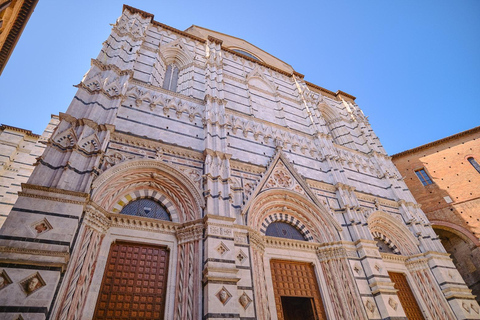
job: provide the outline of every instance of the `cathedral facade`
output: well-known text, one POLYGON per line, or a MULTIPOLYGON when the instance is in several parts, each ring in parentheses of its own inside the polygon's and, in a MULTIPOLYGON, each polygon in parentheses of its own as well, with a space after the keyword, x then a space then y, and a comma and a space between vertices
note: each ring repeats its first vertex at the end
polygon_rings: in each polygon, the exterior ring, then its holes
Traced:
POLYGON ((196 26, 181 31, 153 20, 153 15, 125 5, 121 15, 81 83, 66 113, 60 113, 59 122, 27 183, 22 184, 21 192, 0 233, 0 317, 7 319, 436 319, 479 319, 480 308, 371 128, 353 96, 341 91, 333 92, 306 81, 293 67, 243 40, 196 26))

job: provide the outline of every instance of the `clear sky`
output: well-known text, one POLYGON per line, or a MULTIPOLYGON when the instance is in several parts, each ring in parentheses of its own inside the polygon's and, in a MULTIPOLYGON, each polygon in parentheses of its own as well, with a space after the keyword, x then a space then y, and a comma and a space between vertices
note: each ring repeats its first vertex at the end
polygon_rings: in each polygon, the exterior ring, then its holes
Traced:
MULTIPOLYGON (((357 97, 357 103, 369 118, 373 128, 389 154, 394 154, 480 125, 480 104, 477 96, 480 92, 480 0, 390 1, 357 0, 315 1, 146 1, 132 0, 124 3, 156 15, 155 20, 182 30, 194 24, 244 39, 288 63, 298 72, 304 74, 306 80, 333 91, 342 90, 357 97)), ((96 58, 114 23, 120 15, 124 1, 66 1, 40 0, 0 79, 0 123, 28 129, 41 134, 53 113, 65 112, 76 91, 73 85, 78 84, 89 68, 91 58, 96 58)))

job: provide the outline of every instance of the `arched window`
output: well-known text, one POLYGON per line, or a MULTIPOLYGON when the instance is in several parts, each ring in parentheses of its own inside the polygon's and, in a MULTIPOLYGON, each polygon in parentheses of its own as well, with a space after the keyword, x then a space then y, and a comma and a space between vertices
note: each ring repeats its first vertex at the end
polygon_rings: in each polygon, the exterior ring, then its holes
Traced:
POLYGON ((150 218, 162 220, 171 221, 171 217, 165 208, 161 204, 156 201, 149 199, 141 199, 130 202, 122 209, 120 213, 123 214, 150 218))
POLYGON ((244 55, 254 59, 258 61, 261 61, 258 58, 251 54, 245 51, 238 49, 234 49, 232 50, 236 52, 244 55))
POLYGON ((168 65, 166 70, 164 79, 163 88, 172 91, 176 92, 178 79, 179 75, 179 69, 175 64, 171 64, 169 65, 168 65))
POLYGON ((267 227, 266 232, 265 231, 266 236, 270 236, 290 239, 297 240, 305 241, 306 239, 305 238, 298 229, 291 225, 287 223, 283 222, 273 222, 267 227))
POLYGON ((470 157, 466 159, 470 162, 470 163, 477 171, 478 172, 480 173, 480 166, 473 157, 470 157))

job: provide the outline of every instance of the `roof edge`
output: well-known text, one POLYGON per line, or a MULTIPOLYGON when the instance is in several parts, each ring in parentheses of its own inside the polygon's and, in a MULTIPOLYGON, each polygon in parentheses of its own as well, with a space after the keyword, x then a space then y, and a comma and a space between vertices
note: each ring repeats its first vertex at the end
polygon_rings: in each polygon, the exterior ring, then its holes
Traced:
MULTIPOLYGON (((221 45, 221 49, 229 53, 253 62, 289 77, 295 76, 303 79, 307 85, 336 98, 339 96, 343 96, 350 99, 355 100, 356 97, 340 90, 334 92, 314 84, 305 80, 304 79, 304 75, 294 70, 294 68, 289 64, 277 58, 279 60, 288 65, 292 68, 293 72, 291 73, 285 71, 261 61, 252 58, 225 47, 222 45, 223 41, 214 37, 210 36, 206 39, 201 38, 191 34, 189 32, 180 30, 162 23, 154 20, 154 15, 136 8, 123 4, 123 11, 126 9, 133 13, 138 13, 145 18, 152 18, 151 24, 155 25, 200 42, 204 43, 208 41, 216 42, 221 45)), ((197 27, 208 31, 212 31, 226 35, 226 34, 195 25, 191 25, 187 30, 193 27, 197 27)), ((232 36, 231 37, 247 42, 262 51, 276 58, 276 57, 245 40, 232 36)))
POLYGON ((16 127, 3 124, 1 124, 0 129, 1 130, 9 129, 10 130, 20 132, 33 137, 38 138, 41 136, 38 134, 33 133, 31 130, 24 129, 16 127))
POLYGON ((480 132, 480 126, 467 130, 438 140, 434 141, 414 148, 406 150, 402 152, 392 155, 392 159, 401 157, 405 155, 414 153, 432 146, 441 144, 461 137, 464 136, 475 133, 480 132))

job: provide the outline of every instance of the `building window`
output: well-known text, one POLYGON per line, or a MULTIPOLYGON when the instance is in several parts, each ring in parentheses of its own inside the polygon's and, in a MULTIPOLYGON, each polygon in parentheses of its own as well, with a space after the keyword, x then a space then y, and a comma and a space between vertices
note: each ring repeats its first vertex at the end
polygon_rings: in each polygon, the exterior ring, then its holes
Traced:
POLYGON ((244 55, 254 59, 258 61, 261 61, 258 58, 251 54, 242 50, 238 49, 234 49, 232 50, 236 52, 244 55))
POLYGON ((273 222, 267 227, 266 232, 266 236, 269 236, 285 238, 289 239, 305 241, 305 238, 297 228, 287 223, 283 222, 273 222))
POLYGON ((478 172, 480 173, 480 166, 477 162, 473 157, 470 157, 467 159, 470 163, 477 171, 478 172))
POLYGON ((176 92, 177 87, 177 83, 179 75, 179 68, 174 64, 170 64, 167 68, 165 74, 164 82, 163 84, 163 88, 172 91, 176 92))
POLYGON ((426 172, 425 169, 419 169, 421 170, 416 170, 415 172, 417 176, 420 180, 424 186, 431 184, 433 184, 432 180, 431 179, 426 172))
POLYGON ((168 221, 171 221, 171 217, 165 208, 158 202, 152 199, 144 198, 145 199, 140 199, 133 201, 129 203, 122 209, 120 213, 128 215, 144 217, 156 219, 168 221))

